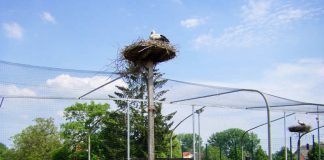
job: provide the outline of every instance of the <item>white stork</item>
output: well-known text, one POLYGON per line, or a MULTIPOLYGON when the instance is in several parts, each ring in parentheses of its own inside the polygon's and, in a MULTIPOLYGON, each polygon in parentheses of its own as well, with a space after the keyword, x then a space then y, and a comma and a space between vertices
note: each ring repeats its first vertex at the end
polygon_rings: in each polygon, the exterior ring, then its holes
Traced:
POLYGON ((305 123, 298 120, 298 124, 302 125, 300 126, 305 126, 305 123))
POLYGON ((164 35, 158 34, 153 30, 152 31, 149 38, 152 40, 156 40, 164 42, 167 42, 168 44, 169 41, 164 35))

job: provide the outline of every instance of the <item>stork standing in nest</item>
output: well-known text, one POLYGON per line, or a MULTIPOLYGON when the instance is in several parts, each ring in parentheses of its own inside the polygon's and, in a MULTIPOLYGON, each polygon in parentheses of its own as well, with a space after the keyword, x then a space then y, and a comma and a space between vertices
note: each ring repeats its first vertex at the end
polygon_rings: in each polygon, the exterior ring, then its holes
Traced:
POLYGON ((152 31, 149 38, 152 40, 156 40, 169 43, 169 41, 165 36, 161 34, 157 34, 153 29, 152 31))
POLYGON ((305 123, 298 120, 298 124, 302 126, 305 126, 305 123))

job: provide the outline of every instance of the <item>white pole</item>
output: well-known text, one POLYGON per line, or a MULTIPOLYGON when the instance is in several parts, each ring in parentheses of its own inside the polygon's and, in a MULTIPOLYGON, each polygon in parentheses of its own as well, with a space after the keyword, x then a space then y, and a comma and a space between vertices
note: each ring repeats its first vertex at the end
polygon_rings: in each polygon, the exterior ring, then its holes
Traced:
POLYGON ((286 112, 284 112, 284 142, 285 146, 284 144, 285 148, 285 160, 288 160, 287 149, 286 135, 286 112))
MULTIPOLYGON (((199 144, 198 147, 198 160, 202 159, 201 158, 201 149, 200 151, 201 146, 200 142, 201 142, 199 138, 198 141, 199 139, 198 144, 199 144)), ((198 134, 200 138, 200 110, 198 113, 198 134)))
POLYGON ((192 121, 193 125, 192 123, 193 127, 193 160, 196 160, 195 156, 196 158, 195 153, 195 142, 196 144, 195 139, 195 107, 193 104, 192 109, 192 118, 193 116, 192 121))
POLYGON ((127 160, 130 160, 130 110, 129 103, 127 100, 127 160))
POLYGON ((320 147, 321 149, 320 144, 320 135, 319 122, 319 118, 318 105, 317 107, 317 120, 318 134, 318 160, 322 159, 321 158, 321 152, 319 151, 321 151, 320 147))

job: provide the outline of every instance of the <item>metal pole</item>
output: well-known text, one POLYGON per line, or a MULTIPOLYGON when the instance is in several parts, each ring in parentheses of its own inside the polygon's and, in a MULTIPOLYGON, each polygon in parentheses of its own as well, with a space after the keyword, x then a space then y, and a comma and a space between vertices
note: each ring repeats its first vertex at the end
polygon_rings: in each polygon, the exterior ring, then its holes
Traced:
POLYGON ((88 160, 91 160, 91 141, 90 136, 90 132, 89 130, 88 137, 88 160))
POLYGON ((193 160, 196 160, 195 151, 195 142, 196 144, 195 137, 195 113, 194 115, 195 111, 195 107, 193 104, 192 109, 192 114, 193 114, 192 118, 193 132, 193 160))
MULTIPOLYGON (((173 139, 172 141, 173 133, 178 126, 179 128, 180 124, 181 124, 187 119, 193 115, 193 113, 192 113, 186 117, 177 124, 171 131, 171 135, 170 139, 171 145, 172 143, 173 139)), ((202 107, 199 109, 194 112, 198 112, 196 113, 201 112, 202 112, 205 107, 206 106, 202 107)), ((173 152, 173 148, 171 146, 170 150, 171 154, 173 152)))
POLYGON ((199 138, 200 138, 200 112, 198 112, 198 136, 199 134, 198 138, 199 136, 198 141, 198 160, 201 160, 201 143, 199 142, 201 142, 199 138))
POLYGON ((268 130, 268 160, 272 160, 272 147, 271 132, 271 127, 270 112, 270 107, 268 103, 267 99, 263 93, 259 91, 255 91, 258 92, 262 96, 265 102, 267 109, 267 120, 268 126, 267 124, 268 130))
POLYGON ((222 149, 221 145, 219 146, 220 152, 219 151, 220 160, 222 160, 222 156, 221 152, 222 154, 222 149))
POLYGON ((148 69, 147 81, 148 105, 148 160, 154 160, 155 156, 154 133, 154 113, 155 109, 153 95, 154 97, 154 93, 153 74, 153 62, 148 62, 146 66, 148 69))
POLYGON ((183 159, 184 158, 183 155, 183 146, 182 142, 180 142, 181 148, 181 158, 183 159))
POLYGON ((290 136, 289 138, 290 150, 289 154, 290 156, 290 160, 292 160, 292 140, 290 136))
MULTIPOLYGON (((241 137, 241 138, 240 142, 241 140, 240 146, 241 144, 242 153, 244 150, 243 143, 243 139, 246 134, 250 131, 260 127, 269 124, 267 123, 263 123, 261 124, 256 126, 245 131, 241 137)), ((282 119, 285 117, 281 117, 276 119, 275 119, 270 122, 274 122, 282 119)), ((296 113, 292 113, 286 116, 287 117, 294 115, 296 113)), ((243 157, 243 155, 241 155, 241 159, 244 160, 243 157)))
MULTIPOLYGON (((250 92, 254 92, 259 93, 262 97, 264 99, 267 110, 267 115, 268 133, 268 160, 272 160, 272 148, 271 131, 270 114, 270 107, 268 103, 267 99, 263 93, 257 90, 249 89, 236 89, 238 90, 234 90, 227 92, 219 93, 215 94, 202 96, 193 98, 189 98, 175 101, 170 102, 170 103, 174 103, 179 102, 191 100, 205 98, 210 97, 223 95, 232 93, 246 91, 250 92)), ((247 109, 251 108, 252 107, 248 107, 247 109)))
POLYGON ((312 135, 312 149, 315 149, 315 135, 312 135))
POLYGON ((130 160, 130 110, 129 103, 127 100, 127 160, 130 160))
POLYGON ((284 112, 284 137, 285 151, 285 160, 288 160, 287 149, 286 135, 286 112, 284 112))
POLYGON ((320 134, 319 119, 318 106, 317 107, 317 123, 318 131, 317 129, 318 133, 318 160, 320 160, 321 156, 321 152, 319 151, 321 151, 320 146, 320 134))
POLYGON ((208 144, 206 142, 205 153, 205 160, 208 160, 208 144))
POLYGON ((253 148, 254 148, 253 138, 251 134, 252 145, 251 146, 251 160, 253 160, 254 156, 253 157, 254 152, 253 148))
POLYGON ((301 136, 299 131, 298 136, 297 148, 298 146, 297 151, 298 156, 297 154, 297 160, 300 160, 300 142, 301 136))

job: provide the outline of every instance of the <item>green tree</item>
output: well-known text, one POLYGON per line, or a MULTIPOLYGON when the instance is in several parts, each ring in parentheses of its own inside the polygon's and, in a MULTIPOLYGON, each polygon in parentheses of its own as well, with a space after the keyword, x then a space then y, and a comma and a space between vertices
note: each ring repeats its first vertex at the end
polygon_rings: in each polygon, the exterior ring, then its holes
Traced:
POLYGON ((68 145, 62 145, 62 146, 53 151, 52 156, 52 160, 67 160, 71 159, 68 157, 72 154, 71 152, 67 146, 68 145))
MULTIPOLYGON (((281 149, 274 154, 273 155, 273 160, 285 160, 285 147, 282 147, 281 149)), ((288 159, 290 159, 290 155, 293 155, 293 160, 296 160, 296 158, 294 154, 287 148, 287 152, 288 156, 287 154, 288 159)))
POLYGON ((257 146, 256 152, 254 158, 255 156, 255 160, 268 160, 268 157, 266 153, 261 147, 262 146, 257 146))
MULTIPOLYGON (((174 158, 178 158, 182 157, 182 153, 180 152, 182 152, 181 143, 178 139, 179 138, 173 137, 172 143, 173 149, 172 153, 173 157, 174 158)), ((169 143, 168 148, 170 148, 170 144, 169 143)))
POLYGON ((0 157, 0 160, 16 160, 17 158, 16 159, 15 151, 12 149, 7 149, 7 151, 6 149, 0 157))
POLYGON ((3 143, 0 143, 0 160, 4 160, 4 155, 5 153, 8 149, 3 143))
MULTIPOLYGON (((182 133, 184 134, 179 134, 178 133, 177 138, 181 143, 183 148, 183 152, 192 152, 193 148, 193 135, 190 133, 182 133)), ((198 150, 199 144, 202 144, 202 138, 198 135, 197 134, 195 135, 196 139, 195 138, 196 146, 196 153, 198 150)), ((200 146, 202 152, 202 146, 200 146)))
MULTIPOLYGON (((148 122, 147 115, 147 102, 137 102, 133 101, 129 103, 131 110, 131 143, 133 151, 131 156, 135 158, 147 158, 147 150, 148 146, 147 139, 147 126, 148 122)), ((158 103, 155 103, 155 128, 154 126, 155 134, 155 151, 156 157, 167 157, 169 153, 170 132, 170 128, 173 123, 171 120, 175 113, 164 115, 161 114, 162 108, 162 104, 158 103)), ((112 95, 110 97, 126 98, 141 99, 147 99, 147 80, 146 76, 147 72, 144 68, 143 72, 139 74, 129 74, 125 75, 123 79, 127 86, 116 86, 118 90, 112 95)), ((168 81, 161 79, 162 74, 155 70, 154 71, 154 100, 165 101, 164 94, 168 91, 162 89, 163 85, 168 81)), ((115 101, 118 107, 124 110, 127 106, 127 101, 115 101)), ((125 70, 132 70, 130 67, 125 70)))
MULTIPOLYGON (((308 151, 308 156, 309 160, 318 160, 318 152, 319 154, 318 149, 318 143, 315 143, 314 148, 313 146, 309 152, 308 151)), ((324 149, 322 146, 320 149, 321 156, 321 160, 324 159, 324 149)))
POLYGON ((60 143, 59 134, 56 127, 55 127, 53 118, 43 119, 45 118, 36 118, 34 121, 37 123, 28 127, 22 130, 22 132, 14 136, 13 138, 14 148, 13 146, 14 155, 15 159, 34 160, 38 160, 51 159, 51 155, 53 151, 61 145, 60 143))
POLYGON ((206 150, 204 152, 204 154, 203 154, 206 159, 207 160, 218 160, 222 159, 223 160, 227 160, 227 159, 223 152, 222 153, 219 147, 211 146, 213 145, 208 145, 207 148, 204 148, 207 149, 207 156, 206 154, 206 150))
MULTIPOLYGON (((72 149, 69 153, 70 153, 70 158, 86 159, 88 154, 86 151, 89 143, 88 139, 90 135, 90 144, 94 143, 95 144, 98 139, 98 134, 101 130, 102 126, 102 120, 106 117, 109 106, 107 103, 103 104, 97 104, 93 102, 87 103, 77 103, 69 107, 65 108, 64 112, 64 116, 67 122, 61 125, 61 130, 62 128, 61 134, 64 140, 65 147, 72 149)), ((91 151, 91 155, 95 157, 98 153, 98 149, 97 151, 95 146, 91 151)), ((57 152, 60 153, 67 153, 65 152, 57 152)), ((60 155, 54 155, 58 157, 60 155)), ((90 145, 93 146, 95 145, 90 145)))
MULTIPOLYGON (((126 156, 127 148, 126 131, 127 133, 126 126, 126 114, 120 111, 112 111, 114 112, 110 112, 106 113, 108 114, 103 120, 103 125, 102 130, 97 137, 99 140, 94 143, 94 146, 96 146, 98 151, 103 159, 124 159, 126 156)), ((134 152, 134 148, 132 148, 131 152, 134 152)))
MULTIPOLYGON (((215 133, 210 136, 208 140, 208 143, 213 146, 221 148, 223 153, 230 159, 237 160, 235 159, 240 159, 241 155, 241 139, 244 132, 243 130, 236 128, 230 128, 232 129, 223 130, 225 131, 215 133)), ((252 157, 256 158, 255 154, 260 145, 260 141, 256 134, 252 133, 248 133, 243 137, 242 142, 244 150, 244 156, 252 157)))

